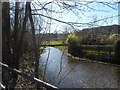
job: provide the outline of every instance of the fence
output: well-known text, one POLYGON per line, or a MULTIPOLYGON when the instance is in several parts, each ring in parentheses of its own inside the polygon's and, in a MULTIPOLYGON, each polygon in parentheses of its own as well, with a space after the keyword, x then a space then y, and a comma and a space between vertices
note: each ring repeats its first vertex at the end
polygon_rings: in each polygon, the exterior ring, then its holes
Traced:
POLYGON ((32 76, 22 72, 16 69, 12 68, 7 65, 0 62, 0 65, 6 68, 10 71, 15 73, 25 78, 34 82, 41 87, 50 88, 54 90, 57 90, 58 88, 50 84, 40 80, 32 76))
POLYGON ((115 49, 113 45, 80 45, 79 48, 83 51, 81 52, 85 52, 84 53, 83 57, 88 58, 99 61, 112 63, 119 64, 119 62, 120 61, 116 60, 116 56, 115 49))
POLYGON ((114 56, 115 55, 114 48, 113 46, 109 45, 81 45, 79 46, 82 50, 82 51, 86 53, 86 54, 95 55, 100 55, 110 58, 114 56))
POLYGON ((104 62, 115 63, 119 63, 117 59, 115 62, 116 52, 115 54, 115 49, 113 45, 77 45, 79 46, 75 45, 69 45, 69 48, 68 49, 71 54, 75 56, 75 55, 79 57, 86 58, 90 58, 88 59, 95 60, 104 62))

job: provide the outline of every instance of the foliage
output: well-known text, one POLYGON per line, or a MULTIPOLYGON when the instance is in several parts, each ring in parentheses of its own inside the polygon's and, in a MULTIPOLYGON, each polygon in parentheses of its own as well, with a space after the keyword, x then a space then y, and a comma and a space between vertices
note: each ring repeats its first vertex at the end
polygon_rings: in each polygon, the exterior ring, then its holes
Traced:
POLYGON ((64 50, 68 48, 65 46, 55 46, 55 48, 59 48, 57 49, 64 50))
POLYGON ((113 34, 109 36, 108 39, 109 40, 113 40, 115 38, 115 34, 113 34))
POLYGON ((80 47, 80 44, 78 38, 75 33, 71 33, 70 35, 69 33, 65 42, 66 43, 70 44, 69 45, 68 48, 68 52, 72 54, 74 56, 78 56, 79 57, 83 56, 84 53, 80 47))
POLYGON ((71 33, 70 35, 69 33, 66 39, 65 43, 69 43, 71 39, 72 40, 78 41, 78 38, 75 33, 71 33))
POLYGON ((116 34, 113 34, 109 36, 106 41, 107 41, 108 44, 113 44, 117 41, 120 40, 120 35, 116 34))
POLYGON ((72 54, 74 56, 80 57, 84 56, 85 52, 82 51, 82 47, 81 49, 80 46, 79 42, 73 39, 70 39, 69 41, 68 52, 72 54))

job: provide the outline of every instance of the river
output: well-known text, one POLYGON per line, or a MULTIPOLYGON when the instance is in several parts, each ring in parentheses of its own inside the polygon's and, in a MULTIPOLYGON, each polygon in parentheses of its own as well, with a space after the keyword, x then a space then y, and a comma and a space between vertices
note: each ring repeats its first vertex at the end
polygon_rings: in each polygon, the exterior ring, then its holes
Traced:
POLYGON ((51 47, 47 47, 46 46, 45 51, 40 57, 40 69, 41 67, 44 72, 44 70, 46 71, 45 76, 51 83, 52 84, 60 88, 117 88, 119 87, 120 89, 120 66, 116 65, 101 63, 85 60, 80 60, 74 59, 70 57, 68 57, 68 55, 62 51, 56 48, 51 47), (47 65, 46 63, 47 61, 47 65), (45 67, 46 65, 46 69, 45 67))

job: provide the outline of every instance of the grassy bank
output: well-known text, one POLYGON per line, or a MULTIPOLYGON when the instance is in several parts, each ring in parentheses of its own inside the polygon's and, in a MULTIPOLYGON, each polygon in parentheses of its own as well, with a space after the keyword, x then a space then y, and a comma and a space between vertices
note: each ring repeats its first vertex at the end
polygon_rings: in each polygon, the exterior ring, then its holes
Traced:
MULTIPOLYGON (((63 44, 63 41, 44 41, 43 40, 42 45, 52 45, 59 44, 63 44)), ((81 51, 88 53, 86 54, 98 55, 98 51, 96 50, 83 50, 81 51)), ((67 49, 69 47, 61 46, 55 46, 55 48, 57 48, 61 50, 64 50, 66 48, 67 49)), ((108 54, 109 54, 108 50, 107 52, 103 51, 101 51, 100 50, 99 55, 108 54)), ((113 55, 115 55, 115 52, 110 53, 113 55)))
MULTIPOLYGON (((57 44, 55 45, 59 44, 63 44, 63 41, 44 41, 43 40, 42 45, 54 45, 57 44)), ((68 47, 62 46, 55 46, 55 48, 57 48, 61 50, 64 50, 68 47)))
MULTIPOLYGON (((100 51, 99 54, 98 53, 98 51, 96 50, 82 50, 82 51, 87 53, 88 54, 97 55, 103 55, 103 54, 108 55, 110 54, 107 50, 106 52, 104 51, 100 51)), ((112 55, 115 55, 115 52, 111 52, 111 56, 112 55)))
POLYGON ((44 41, 43 40, 42 45, 50 45, 59 44, 63 44, 63 41, 44 41))

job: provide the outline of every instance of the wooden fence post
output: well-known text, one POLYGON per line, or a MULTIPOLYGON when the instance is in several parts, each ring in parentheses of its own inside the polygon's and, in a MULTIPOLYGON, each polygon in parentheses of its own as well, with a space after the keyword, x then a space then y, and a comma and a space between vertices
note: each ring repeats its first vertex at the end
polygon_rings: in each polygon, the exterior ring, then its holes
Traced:
MULTIPOLYGON (((2 2, 0 0, 0 62, 2 62, 2 2)), ((0 83, 2 83, 2 66, 0 66, 0 83)), ((0 90, 2 89, 0 84, 0 90)))
POLYGON ((98 56, 100 53, 100 46, 97 47, 98 52, 98 56))
POLYGON ((111 47, 109 45, 109 59, 111 59, 111 47))
POLYGON ((115 62, 116 64, 120 64, 120 40, 118 40, 115 44, 114 51, 115 49, 115 62))

